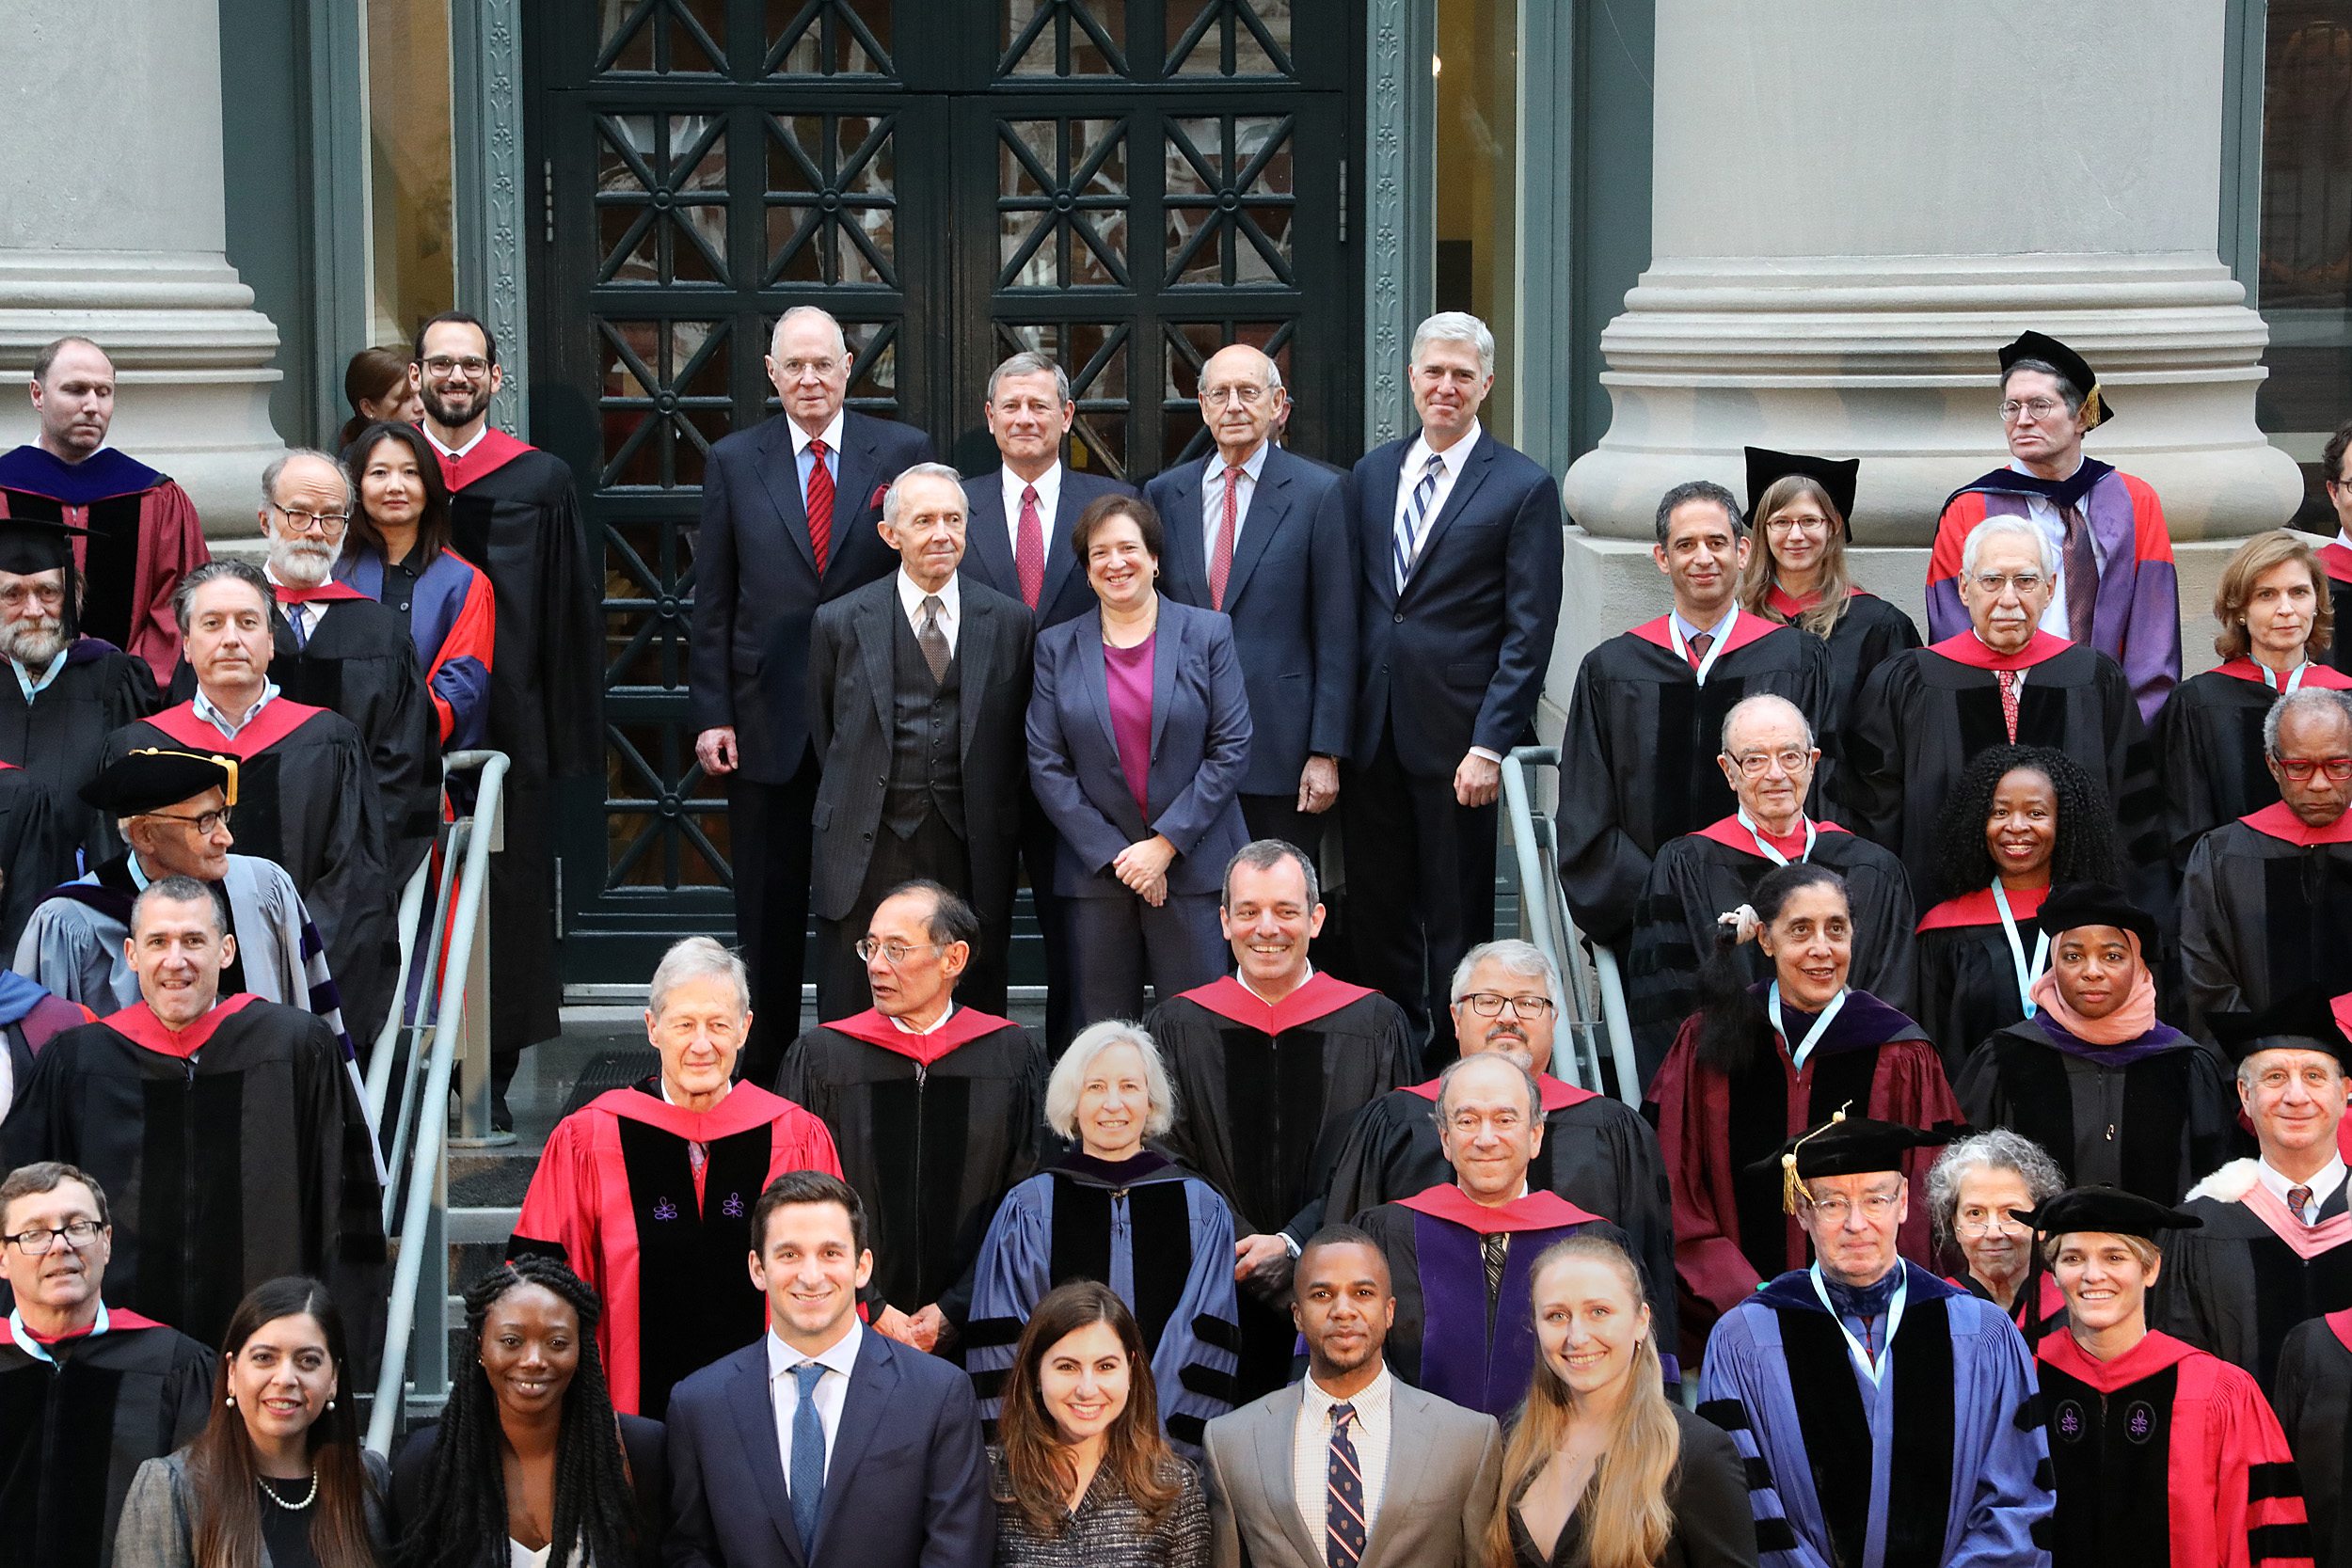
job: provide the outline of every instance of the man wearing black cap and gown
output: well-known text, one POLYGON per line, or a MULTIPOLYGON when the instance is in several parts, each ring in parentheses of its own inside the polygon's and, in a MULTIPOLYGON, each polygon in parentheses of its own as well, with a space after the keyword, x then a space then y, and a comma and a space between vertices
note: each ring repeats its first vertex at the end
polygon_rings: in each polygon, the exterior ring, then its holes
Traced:
POLYGON ((2168 1242, 2153 1317, 2158 1327, 2251 1372, 2270 1390, 2287 1332, 2298 1323, 2352 1307, 2352 1212, 2347 1212, 2346 1166, 2337 1140, 2352 1082, 2344 1069, 2352 1049, 2318 987, 2284 998, 2263 1012, 2217 1015, 2210 1022, 2225 1051, 2236 1060, 2238 1098, 2254 1129, 2260 1155, 2226 1164, 2195 1186, 2180 1207, 2203 1222, 2200 1230, 2175 1232, 2168 1242))
MULTIPOLYGON (((2289 1332, 2282 1346, 2274 1381, 2273 1402, 2301 1475, 2317 1568, 2352 1568, 2352 1530, 2342 1513, 2352 1448, 2346 1440, 2352 1433, 2352 1307, 2309 1320, 2289 1332)), ((2352 992, 2333 999, 2330 1011, 2340 1032, 2352 1039, 2352 992)))
POLYGON ((104 820, 78 800, 77 795, 98 771, 104 739, 112 731, 155 711, 160 703, 153 673, 145 661, 83 631, 78 618, 83 585, 72 564, 72 541, 84 531, 33 518, 0 518, 0 655, 6 655, 14 681, 0 680, 0 761, 22 768, 50 794, 60 852, 69 857, 60 873, 68 876, 111 852, 104 820))
POLYGON ((321 939, 289 874, 274 862, 230 852, 239 772, 235 759, 215 753, 151 749, 131 752, 99 773, 82 791, 81 800, 125 836, 132 847, 52 892, 35 911, 15 949, 13 970, 102 1017, 137 1003, 140 983, 126 949, 131 906, 143 888, 168 876, 184 876, 208 884, 221 896, 236 952, 224 965, 222 988, 229 994, 246 992, 314 1013, 351 1049, 321 939))
POLYGON ((1966 631, 1970 620, 1958 591, 1963 544, 1976 525, 1991 515, 2025 516, 2048 539, 2059 560, 2056 590, 2042 616, 2041 629, 2109 655, 2123 668, 2143 721, 2151 723, 2181 673, 2180 619, 2173 552, 2158 498, 2150 484, 2082 453, 2083 438, 2116 411, 2084 357, 2058 341, 2030 330, 2000 350, 2003 429, 2012 461, 1964 486, 1945 503, 1932 547, 1927 591, 1931 640, 1941 641, 1966 631))
POLYGON ((2308 1561, 2311 1556, 2300 1481, 2281 1427, 2253 1379, 2245 1370, 2147 1325, 2146 1291, 2160 1267, 2157 1243, 2164 1234, 2199 1228, 2198 1217, 2107 1186, 2082 1186, 2058 1194, 2022 1219, 2032 1226, 2070 1302, 2067 1323, 2038 1339, 2037 1363, 2057 1497, 2048 1544, 2054 1568, 2100 1568, 2108 1563, 2249 1564, 2308 1561))
POLYGON ((1945 1142, 1950 1130, 1925 1131, 1861 1117, 1843 1117, 1790 1141, 1771 1163, 1781 1169, 1785 1209, 1804 1227, 1819 1255, 1815 1265, 1781 1275, 1722 1317, 1707 1345, 1697 1412, 1729 1433, 1746 1462, 1760 1561, 1769 1568, 1815 1568, 1820 1564, 2027 1564, 2044 1561, 2040 1539, 2053 1503, 2043 1481, 2048 1460, 2029 1350, 2004 1311, 1898 1256, 1896 1239, 1910 1199, 1901 1166, 1909 1149, 1945 1142))

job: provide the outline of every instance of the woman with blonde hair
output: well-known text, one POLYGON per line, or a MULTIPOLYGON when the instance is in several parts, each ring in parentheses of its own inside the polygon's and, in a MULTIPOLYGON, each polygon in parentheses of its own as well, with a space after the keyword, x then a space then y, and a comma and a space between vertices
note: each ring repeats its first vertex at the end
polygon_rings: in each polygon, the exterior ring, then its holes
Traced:
POLYGON ((1664 1398, 1661 1360, 1641 1280, 1631 1257, 1612 1239, 1588 1234, 1558 1242, 1537 1258, 1531 1282, 1539 1354, 1528 1394, 1505 1444, 1501 1507, 1489 1528, 1486 1556, 1490 1568, 1722 1568, 1756 1563, 1756 1542, 1743 1462, 1727 1433, 1664 1398))
POLYGON ((2153 736, 2158 754, 2166 845, 2176 871, 2185 869, 2190 850, 2207 831, 2278 802, 2280 794, 2265 764, 2262 736, 2265 717, 2280 695, 2306 687, 2352 690, 2352 677, 2317 659, 2333 642, 2334 621, 2328 576, 2307 539, 2287 530, 2272 530, 2246 540, 2226 565, 2217 585, 2212 610, 2220 629, 2213 643, 2223 663, 2175 687, 2157 716, 2153 736))
POLYGON ((1816 778, 1824 805, 1835 798, 1838 781, 1835 740, 1843 731, 1847 705, 1880 663, 1895 654, 1922 645, 1917 627, 1902 610, 1853 582, 1847 556, 1859 463, 1747 448, 1745 453, 1753 543, 1736 592, 1740 608, 1767 620, 1790 624, 1825 640, 1832 658, 1829 711, 1812 716, 1821 736, 1832 741, 1816 778))

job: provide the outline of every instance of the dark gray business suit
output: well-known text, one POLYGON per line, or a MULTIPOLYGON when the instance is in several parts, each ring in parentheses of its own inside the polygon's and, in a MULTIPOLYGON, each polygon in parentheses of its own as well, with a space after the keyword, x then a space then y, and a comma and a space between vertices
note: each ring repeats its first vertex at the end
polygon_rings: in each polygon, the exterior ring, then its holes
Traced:
POLYGON ((903 841, 882 821, 892 766, 897 639, 909 626, 896 572, 818 610, 809 642, 808 704, 811 736, 823 768, 812 818, 816 837, 811 905, 819 924, 819 1019, 846 1018, 868 1005, 864 968, 852 950, 889 887, 919 876, 939 880, 972 901, 984 933, 958 991, 967 1006, 1002 1015, 1006 1002, 1006 958, 1026 762, 1025 729, 1035 633, 1024 606, 959 573, 960 619, 954 646, 963 826, 961 844, 943 825, 903 841))
POLYGON ((1100 609, 1044 632, 1038 640, 1026 731, 1032 787, 1060 833, 1054 888, 1069 901, 1070 954, 1080 1027, 1105 1017, 1140 1017, 1147 972, 1160 1000, 1214 980, 1224 972, 1226 952, 1215 912, 1226 863, 1247 840, 1236 792, 1247 768, 1251 735, 1248 700, 1228 619, 1161 596, 1155 635, 1146 806, 1139 807, 1123 773, 1109 701, 1100 609), (1178 851, 1168 871, 1167 901, 1155 910, 1118 879, 1110 866, 1127 845, 1165 835, 1178 851))

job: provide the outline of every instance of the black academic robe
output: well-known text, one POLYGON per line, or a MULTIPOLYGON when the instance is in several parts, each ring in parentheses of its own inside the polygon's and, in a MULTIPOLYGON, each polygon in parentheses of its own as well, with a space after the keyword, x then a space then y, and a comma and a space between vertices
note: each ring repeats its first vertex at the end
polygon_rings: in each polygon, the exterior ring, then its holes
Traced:
MULTIPOLYGON (((2280 695, 2251 660, 2240 657, 2181 684, 2168 698, 2151 733, 2162 784, 2165 847, 2175 873, 2184 871, 2198 840, 2214 829, 2278 802, 2280 794, 2265 764, 2262 735, 2265 717, 2280 695)), ((2316 689, 2352 689, 2352 679, 2325 665, 2307 666, 2301 684, 2316 689)))
POLYGON ((2104 786, 2117 816, 2119 839, 2130 863, 2144 867, 2160 862, 2159 803, 2152 758, 2137 704, 2122 667, 2104 653, 2041 632, 2016 656, 1995 656, 1971 631, 1897 657, 1881 665, 1857 703, 1845 737, 1845 754, 1853 770, 1847 789, 1856 829, 1899 854, 1924 896, 1946 891, 1935 886, 1936 842, 1943 808, 1969 760, 1987 748, 2010 743, 1995 669, 2023 669, 2015 743, 2054 747, 2069 754, 2104 786))
POLYGON ((382 1340, 386 1280, 375 1146, 358 1082, 333 1032, 314 1015, 245 994, 229 998, 174 1037, 143 1003, 53 1037, 0 1130, 0 1148, 11 1167, 40 1160, 63 1160, 95 1176, 112 1196, 113 1253, 104 1281, 107 1303, 184 1324, 190 1336, 217 1345, 240 1299, 254 1287, 283 1275, 306 1275, 326 1280, 344 1316, 360 1387, 370 1386, 382 1340))
POLYGON ((974 1268, 990 1221, 1007 1192, 1036 1170, 1048 1066, 1042 1046, 1022 1026, 973 1008, 960 1007, 931 1035, 911 1035, 873 1010, 807 1031, 787 1048, 773 1091, 817 1115, 832 1132, 843 1177, 864 1200, 876 1265, 871 1285, 882 1302, 911 1315, 936 1303, 959 1331, 969 1317, 974 1268))
POLYGON ((557 971, 553 786, 557 781, 601 779, 605 748, 601 705, 606 662, 602 609, 602 549, 579 515, 571 470, 562 460, 487 427, 465 458, 440 460, 451 496, 453 548, 491 579, 497 621, 487 721, 487 746, 507 753, 505 847, 491 863, 492 962, 500 978, 492 1001, 493 1047, 504 1053, 558 1035, 562 980, 557 971))
POLYGON ((2352 812, 2324 830, 2308 828, 2281 801, 2212 831, 2195 846, 2184 873, 2180 898, 2181 960, 2190 1015, 2201 1034, 2217 1012, 2259 1011, 2313 983, 2325 983, 2330 994, 2339 989, 2352 947, 2352 812))
POLYGON ((2296 1325, 2286 1337, 2279 1359, 2272 1399, 2302 1483, 2316 1568, 2352 1568, 2352 1523, 2342 1514, 2352 1457, 2352 1310, 2339 1310, 2296 1325))
POLYGON ((2316 552, 2328 577, 2335 629, 2329 652, 2330 663, 2339 672, 2352 675, 2352 548, 2345 546, 2341 535, 2338 540, 2328 544, 2316 552))
MULTIPOLYGON (((2025 1019, 2025 996, 2017 976, 2016 960, 1989 887, 1930 908, 1917 927, 1918 1019, 1927 1029, 1949 1075, 1958 1073, 1977 1046, 1992 1034, 2025 1019)), ((2009 892, 2010 911, 2028 966, 2038 946, 2035 917, 2048 891, 2046 887, 2009 892)))
POLYGON ((1717 765, 1723 717, 1745 697, 1771 694, 1789 699, 1820 729, 1830 702, 1830 656, 1821 640, 1743 611, 1714 650, 1705 684, 1675 644, 1667 616, 1605 641, 1586 655, 1577 672, 1562 749, 1559 870, 1578 927, 1597 942, 1617 942, 1629 933, 1634 911, 1660 846, 1731 814, 1739 804, 1717 765))
POLYGON ((0 1320, 0 1512, 12 1545, 9 1560, 48 1568, 109 1568, 117 1523, 133 1477, 145 1461, 165 1456, 194 1439, 209 1419, 215 1370, 213 1352, 186 1336, 126 1309, 104 1310, 101 1331, 28 1348, 14 1336, 12 1323, 0 1320))
MULTIPOLYGON (((1825 753, 1816 782, 1823 811, 1835 816, 1844 810, 1844 762, 1837 752, 1852 703, 1877 667, 1894 655, 1922 646, 1921 635, 1912 619, 1897 606, 1857 586, 1850 591, 1849 603, 1825 640, 1830 657, 1830 683, 1826 710, 1816 721, 1825 753)), ((1776 586, 1770 592, 1767 609, 1771 617, 1792 624, 1808 605, 1785 594, 1776 586)))
POLYGON ((2237 1125, 2238 1101, 2229 1069, 2216 1053, 2179 1031, 2160 1023, 2138 1040, 2113 1047, 2095 1046, 2068 1033, 2044 1011, 1993 1034, 1974 1051, 1953 1083, 1967 1125, 1977 1129, 2007 1128, 2029 1138, 2056 1160, 2071 1186, 2117 1186, 2160 1204, 2174 1205, 2198 1179, 2248 1150, 2249 1143, 2237 1125))
MULTIPOLYGON (((1637 906, 1624 977, 1642 1084, 1646 1086, 1696 1003, 1697 971, 1716 948, 1720 914, 1739 908, 1777 863, 1759 852, 1759 840, 1733 816, 1675 840, 1660 848, 1637 906)), ((1850 983, 1909 1013, 1915 998, 1913 895, 1909 877, 1892 852, 1833 823, 1819 823, 1810 853, 1796 857, 1837 872, 1847 882, 1853 921, 1850 983)), ((1771 978, 1772 961, 1751 944, 1734 951, 1749 983, 1771 978)))
POLYGON ((1597 1234, 1632 1251, 1623 1230, 1548 1192, 1535 1191, 1492 1209, 1483 1208, 1451 1182, 1358 1214, 1351 1222, 1377 1242, 1389 1264, 1396 1310, 1385 1344, 1385 1364, 1400 1380, 1460 1405, 1503 1418, 1526 1398, 1538 1353, 1533 1306, 1534 1265, 1548 1246, 1580 1234, 1597 1234), (1489 1293, 1483 1255, 1484 1238, 1491 1233, 1509 1235, 1500 1289, 1489 1293))
POLYGON ((2150 1324, 2251 1372, 2266 1392, 2272 1390, 2282 1347, 2290 1329, 2310 1319, 2352 1307, 2352 1216, 2346 1212, 2347 1184, 2341 1183, 2321 1204, 2318 1224, 2305 1227, 2257 1180, 2255 1160, 2233 1161, 2200 1182, 2179 1207, 2202 1220, 2202 1227, 2164 1232, 2163 1263, 2149 1311, 2150 1324))
MULTIPOLYGON (((1661 1316, 1661 1345, 1675 1345, 1674 1223, 1666 1174, 1656 1133, 1634 1107, 1542 1074, 1545 1135, 1527 1172, 1531 1191, 1549 1191, 1586 1212, 1611 1220, 1626 1231, 1649 1281, 1661 1316)), ((1454 1180, 1434 1117, 1438 1080, 1390 1090, 1359 1113, 1337 1157, 1322 1213, 1328 1218, 1355 1214, 1454 1180)))
POLYGON ((82 637, 63 651, 66 664, 29 705, 11 672, 0 670, 0 760, 19 766, 49 792, 58 846, 72 875, 113 853, 111 823, 77 797, 98 772, 104 740, 113 731, 153 713, 161 705, 154 677, 145 661, 93 638, 82 637), (71 863, 75 851, 83 853, 85 864, 71 863))
POLYGON ((322 939, 345 1012, 346 1027, 356 1039, 372 1040, 385 1015, 398 964, 396 909, 399 889, 387 877, 381 800, 364 741, 349 721, 323 708, 302 705, 281 695, 261 710, 231 741, 183 702, 108 736, 103 759, 108 765, 135 749, 156 747, 224 753, 240 759, 238 798, 231 821, 237 853, 275 862, 289 874, 322 939), (369 1010, 359 1009, 355 998, 373 999, 369 1010))
POLYGON ((72 856, 61 841, 53 797, 28 770, 0 761, 0 942, 10 952, 36 907, 47 896, 49 889, 71 874, 72 856))

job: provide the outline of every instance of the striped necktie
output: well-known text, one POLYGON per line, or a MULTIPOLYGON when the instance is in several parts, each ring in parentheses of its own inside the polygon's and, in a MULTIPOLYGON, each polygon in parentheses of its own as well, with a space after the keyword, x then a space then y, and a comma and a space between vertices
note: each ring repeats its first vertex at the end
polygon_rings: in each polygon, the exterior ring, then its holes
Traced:
POLYGON ((1398 589, 1401 594, 1418 562, 1418 557, 1425 537, 1424 530, 1428 513, 1443 469, 1442 455, 1432 452, 1395 530, 1394 555, 1398 589))
POLYGON ((1338 1403, 1331 1410, 1333 1423, 1327 1465, 1327 1503, 1326 1568, 1358 1568, 1367 1544, 1362 1476, 1350 1429, 1356 1415, 1352 1403, 1338 1403))

